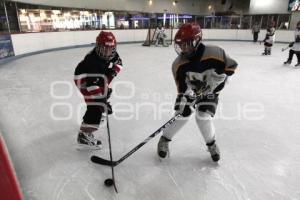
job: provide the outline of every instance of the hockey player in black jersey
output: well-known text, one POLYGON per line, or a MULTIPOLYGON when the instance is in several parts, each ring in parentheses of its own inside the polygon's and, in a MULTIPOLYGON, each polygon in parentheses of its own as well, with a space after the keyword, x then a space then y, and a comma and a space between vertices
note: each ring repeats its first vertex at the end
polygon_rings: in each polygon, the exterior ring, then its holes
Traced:
POLYGON ((93 132, 97 130, 100 123, 103 112, 107 111, 110 115, 112 112, 111 106, 107 100, 113 90, 108 87, 113 78, 119 73, 122 68, 122 62, 116 50, 116 40, 114 35, 110 32, 101 31, 96 39, 96 46, 85 57, 78 65, 75 70, 74 80, 77 87, 83 96, 87 105, 87 109, 83 117, 83 119, 77 139, 78 145, 78 149, 94 149, 96 150, 101 148, 101 141, 94 138, 93 132))
POLYGON ((214 126, 212 120, 215 114, 218 102, 220 92, 224 87, 229 76, 233 75, 238 64, 228 56, 222 48, 215 46, 205 45, 201 42, 202 36, 202 31, 199 25, 192 23, 182 24, 175 36, 175 49, 178 54, 178 56, 173 63, 172 69, 174 78, 177 86, 177 96, 174 109, 175 109, 175 115, 181 114, 180 118, 176 120, 173 124, 166 128, 158 143, 157 151, 159 158, 166 158, 169 154, 169 143, 173 137, 187 121, 193 111, 190 106, 195 98, 189 94, 192 94, 196 95, 195 111, 196 115, 196 122, 201 133, 204 139, 213 161, 217 162, 220 158, 220 152, 216 142, 214 126))

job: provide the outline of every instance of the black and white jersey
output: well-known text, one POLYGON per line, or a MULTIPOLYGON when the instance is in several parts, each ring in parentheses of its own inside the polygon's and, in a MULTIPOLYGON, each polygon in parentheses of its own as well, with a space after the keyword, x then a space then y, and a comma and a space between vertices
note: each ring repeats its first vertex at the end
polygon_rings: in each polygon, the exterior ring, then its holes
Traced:
POLYGON ((272 46, 275 40, 275 29, 273 26, 272 28, 268 28, 266 33, 265 40, 264 38, 265 45, 270 46, 272 46))
POLYGON ((218 94, 223 88, 225 84, 227 77, 232 75, 235 71, 237 65, 236 61, 230 58, 225 52, 222 48, 215 46, 211 46, 205 45, 201 43, 195 53, 192 57, 188 59, 180 55, 176 58, 173 64, 172 68, 173 74, 177 87, 178 94, 185 94, 190 88, 195 94, 199 95, 218 94))

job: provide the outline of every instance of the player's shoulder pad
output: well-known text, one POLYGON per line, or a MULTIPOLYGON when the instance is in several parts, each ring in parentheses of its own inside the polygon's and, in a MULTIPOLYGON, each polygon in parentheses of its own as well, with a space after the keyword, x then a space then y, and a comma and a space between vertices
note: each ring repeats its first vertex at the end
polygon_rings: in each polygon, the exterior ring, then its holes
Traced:
POLYGON ((178 55, 176 59, 173 61, 172 65, 172 69, 173 73, 177 71, 179 67, 188 62, 190 62, 182 56, 180 55, 178 55))
POLYGON ((220 47, 212 45, 206 45, 205 48, 203 55, 201 59, 201 61, 210 59, 214 59, 222 62, 225 62, 224 57, 224 50, 220 47))

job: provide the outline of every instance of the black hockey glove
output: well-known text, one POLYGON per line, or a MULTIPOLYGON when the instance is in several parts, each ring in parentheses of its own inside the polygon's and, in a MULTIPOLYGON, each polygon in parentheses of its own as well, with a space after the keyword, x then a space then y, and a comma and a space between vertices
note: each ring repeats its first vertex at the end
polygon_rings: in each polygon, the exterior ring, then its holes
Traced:
POLYGON ((111 89, 113 88, 108 88, 107 94, 107 98, 108 100, 111 96, 113 90, 111 89))
POLYGON ((112 77, 112 78, 116 76, 117 76, 117 72, 114 70, 110 68, 108 68, 105 73, 106 76, 108 77, 112 77))
POLYGON ((109 115, 113 113, 112 107, 109 101, 108 100, 110 97, 113 90, 110 88, 108 88, 107 93, 107 95, 105 99, 104 98, 104 102, 106 106, 107 112, 109 115))
POLYGON ((292 47, 294 44, 294 42, 290 42, 288 46, 288 47, 292 47))
POLYGON ((106 106, 108 115, 112 114, 113 112, 112 107, 110 103, 111 102, 106 102, 106 104, 107 108, 106 106))
POLYGON ((175 110, 177 114, 181 114, 184 117, 189 117, 187 116, 191 115, 192 111, 190 107, 190 106, 194 99, 188 96, 189 95, 178 94, 175 102, 174 110, 175 110))

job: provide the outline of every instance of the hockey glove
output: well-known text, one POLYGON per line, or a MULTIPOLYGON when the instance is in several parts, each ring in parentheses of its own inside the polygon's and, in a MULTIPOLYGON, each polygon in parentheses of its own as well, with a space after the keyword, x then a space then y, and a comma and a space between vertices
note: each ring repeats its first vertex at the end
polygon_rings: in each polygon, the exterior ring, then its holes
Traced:
POLYGON ((187 116, 191 115, 192 111, 190 107, 190 106, 194 99, 193 99, 187 95, 179 94, 178 94, 176 99, 174 109, 176 112, 176 114, 180 114, 184 117, 189 117, 187 116))
POLYGON ((288 46, 288 47, 292 47, 294 44, 294 42, 290 42, 288 46))
POLYGON ((117 76, 117 72, 114 70, 110 68, 109 67, 106 71, 105 75, 108 77, 112 77, 112 78, 116 76, 117 76))
POLYGON ((104 102, 106 106, 107 112, 109 115, 113 113, 112 107, 109 101, 108 100, 110 97, 113 90, 110 88, 108 88, 107 95, 105 99, 104 98, 104 102))
POLYGON ((108 88, 107 94, 107 98, 108 100, 111 96, 113 90, 111 89, 113 88, 108 88))
POLYGON ((106 107, 108 115, 109 115, 113 113, 112 107, 110 103, 111 102, 106 102, 106 106, 108 107, 106 107))

